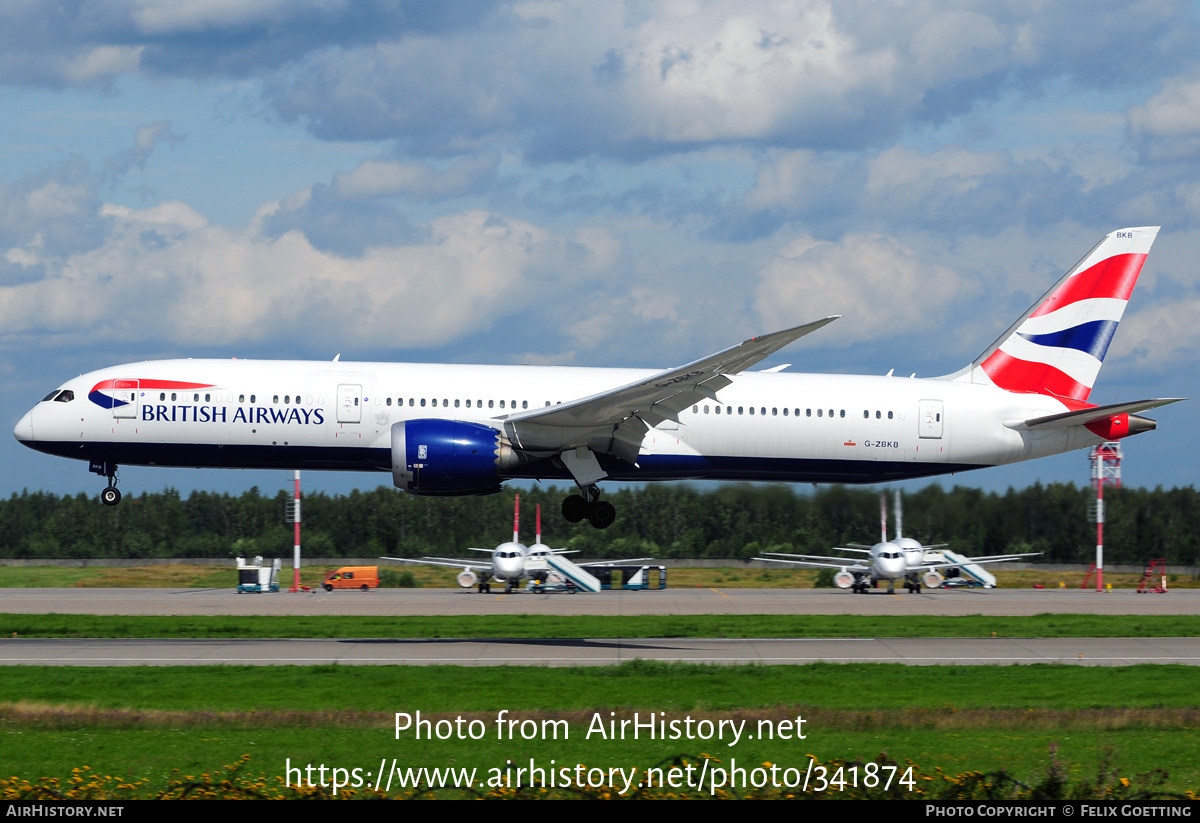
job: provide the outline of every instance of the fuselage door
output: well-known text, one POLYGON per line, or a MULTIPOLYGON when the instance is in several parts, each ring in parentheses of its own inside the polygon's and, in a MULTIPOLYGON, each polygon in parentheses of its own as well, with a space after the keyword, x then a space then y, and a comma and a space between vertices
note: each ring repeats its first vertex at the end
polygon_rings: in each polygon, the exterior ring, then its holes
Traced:
POLYGON ((941 439, 943 434, 943 403, 939 400, 920 400, 919 405, 919 437, 923 439, 941 439))
POLYGON ((361 409, 362 387, 358 384, 339 384, 338 391, 337 419, 339 423, 361 423, 361 409))
POLYGON ((114 403, 112 408, 113 418, 121 418, 136 419, 138 415, 138 405, 139 381, 135 379, 116 379, 114 383, 112 395, 114 403))

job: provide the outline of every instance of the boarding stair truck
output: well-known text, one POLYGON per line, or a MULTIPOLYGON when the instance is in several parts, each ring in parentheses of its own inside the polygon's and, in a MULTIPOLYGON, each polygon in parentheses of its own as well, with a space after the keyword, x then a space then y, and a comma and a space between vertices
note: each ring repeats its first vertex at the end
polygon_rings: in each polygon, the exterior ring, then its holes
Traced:
POLYGON ((581 590, 595 593, 601 591, 601 583, 597 578, 584 568, 573 562, 563 555, 557 554, 551 554, 546 557, 546 561, 552 568, 556 572, 563 577, 565 584, 569 584, 581 590))
MULTIPOLYGON (((981 565, 968 562, 969 558, 948 549, 941 549, 936 551, 927 551, 924 556, 924 562, 931 563, 945 562, 959 564, 957 568, 950 570, 948 577, 957 577, 968 585, 994 589, 997 585, 997 579, 981 565)), ((926 585, 933 589, 937 586, 930 586, 927 580, 926 585)), ((955 585, 963 585, 962 582, 955 585)))
POLYGON ((269 566, 264 565, 262 556, 255 556, 253 564, 246 564, 244 557, 236 557, 239 580, 237 593, 252 593, 279 592, 278 578, 282 563, 281 559, 276 558, 269 566))

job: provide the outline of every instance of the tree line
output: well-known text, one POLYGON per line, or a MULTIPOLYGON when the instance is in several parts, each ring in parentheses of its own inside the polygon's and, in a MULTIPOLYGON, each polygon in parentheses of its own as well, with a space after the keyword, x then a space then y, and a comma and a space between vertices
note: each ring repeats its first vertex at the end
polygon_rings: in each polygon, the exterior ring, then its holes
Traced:
MULTIPOLYGON (((601 532, 584 523, 570 525, 561 517, 560 504, 569 489, 542 486, 521 490, 522 542, 533 542, 535 504, 542 504, 543 540, 555 548, 578 549, 583 557, 748 558, 765 551, 825 553, 833 546, 879 539, 878 490, 837 486, 818 488, 765 485, 694 485, 676 483, 621 489, 606 494, 619 511, 615 525, 601 532)), ((263 556, 290 558, 293 526, 284 519, 289 490, 269 496, 256 487, 237 496, 198 491, 183 497, 175 490, 127 496, 119 507, 105 507, 93 496, 24 492, 0 501, 0 558, 138 558, 263 556)), ((311 494, 303 497, 303 551, 307 557, 467 556, 466 547, 490 548, 509 537, 514 490, 488 497, 416 498, 383 486, 344 495, 311 494)), ((1089 487, 1041 483, 1002 494, 961 486, 946 490, 935 484, 904 495, 904 534, 929 543, 946 543, 970 556, 1041 550, 1043 562, 1086 563, 1094 559, 1096 526, 1088 521, 1088 504, 1095 494, 1089 487)), ((1196 564, 1200 555, 1200 493, 1191 488, 1106 489, 1105 562, 1140 563, 1157 556, 1173 564, 1196 564)))

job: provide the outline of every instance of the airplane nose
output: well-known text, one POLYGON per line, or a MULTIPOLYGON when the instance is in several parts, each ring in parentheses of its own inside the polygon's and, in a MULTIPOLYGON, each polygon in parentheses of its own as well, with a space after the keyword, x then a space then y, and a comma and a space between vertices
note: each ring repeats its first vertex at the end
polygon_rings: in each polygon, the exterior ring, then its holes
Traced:
POLYGON ((28 444, 34 440, 33 419, 33 411, 29 410, 14 427, 14 435, 17 440, 28 444))

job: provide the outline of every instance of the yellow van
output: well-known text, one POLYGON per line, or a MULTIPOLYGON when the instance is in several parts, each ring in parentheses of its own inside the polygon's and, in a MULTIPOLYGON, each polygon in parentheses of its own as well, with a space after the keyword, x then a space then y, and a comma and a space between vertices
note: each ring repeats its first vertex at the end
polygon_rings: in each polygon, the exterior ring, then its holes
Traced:
POLYGON ((327 592, 336 589, 360 589, 365 592, 379 586, 378 566, 352 566, 350 567, 343 567, 327 573, 324 580, 323 587, 327 592))

